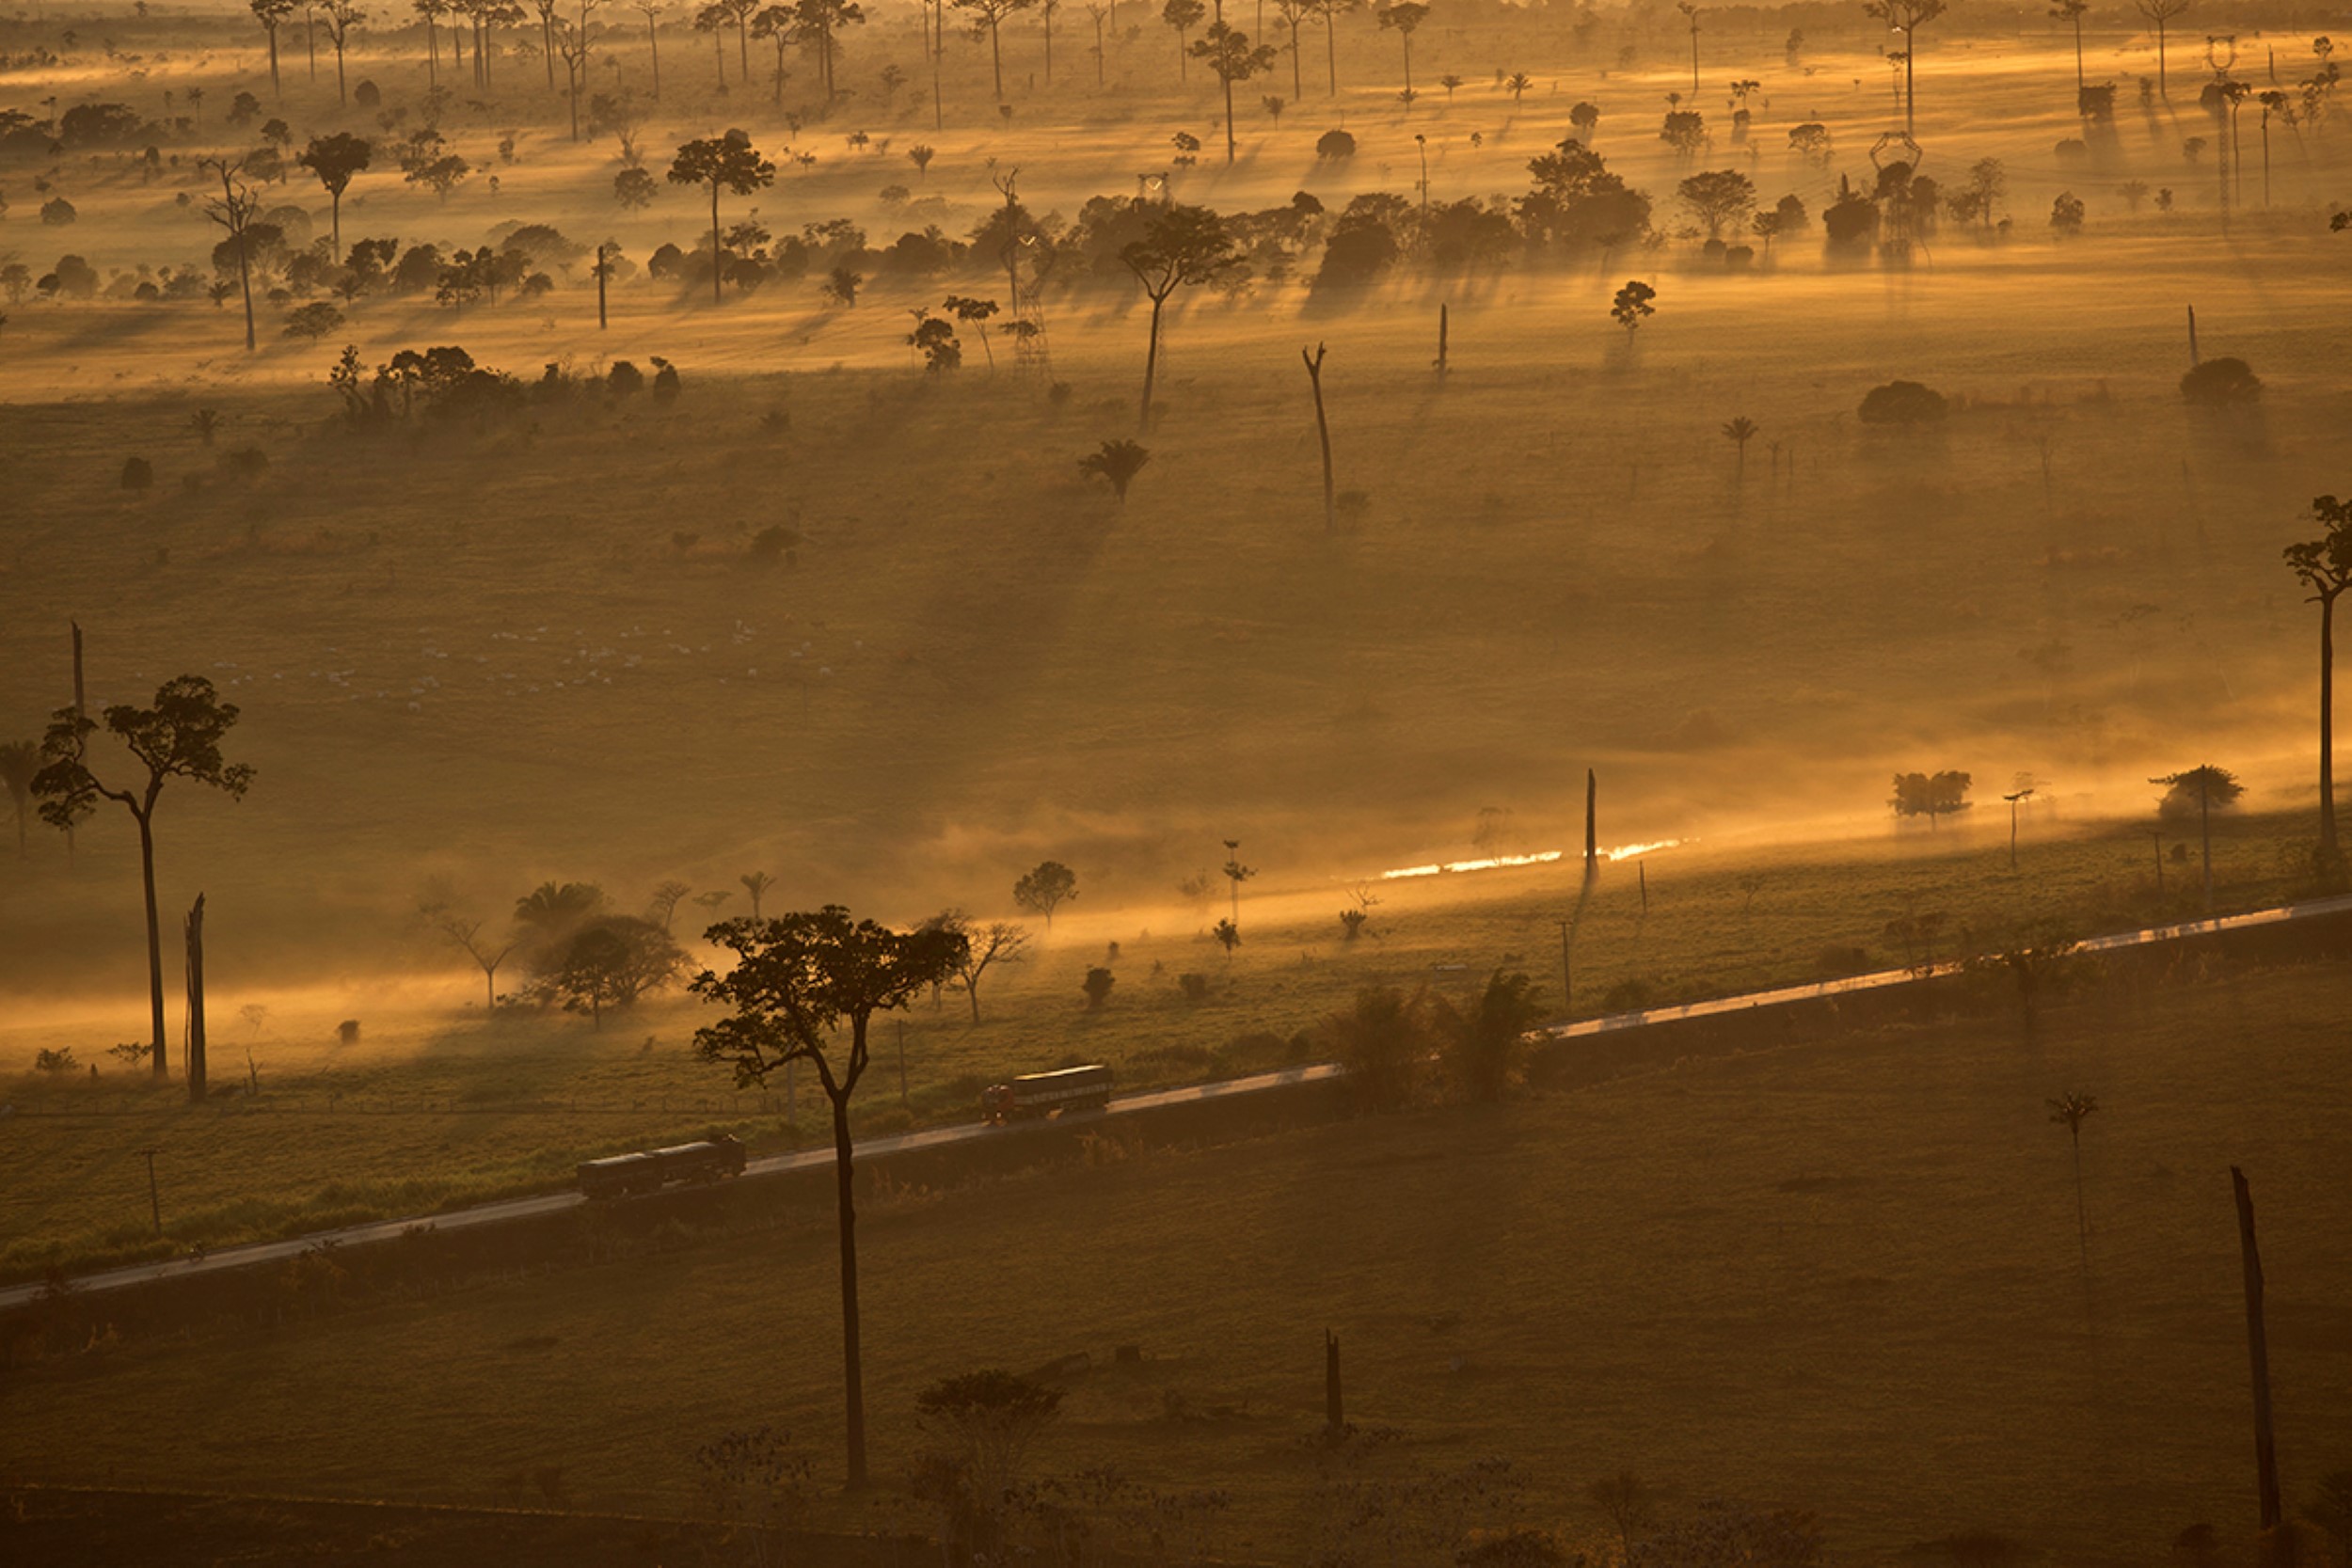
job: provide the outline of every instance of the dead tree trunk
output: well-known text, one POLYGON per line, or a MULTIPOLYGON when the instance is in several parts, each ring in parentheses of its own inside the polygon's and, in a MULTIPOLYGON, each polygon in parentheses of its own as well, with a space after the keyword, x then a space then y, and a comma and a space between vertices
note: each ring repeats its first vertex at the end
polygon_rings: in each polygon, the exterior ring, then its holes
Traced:
POLYGON ((1441 303, 1439 316, 1436 367, 1438 374, 1441 378, 1447 373, 1449 367, 1449 307, 1441 303))
POLYGON ((1588 879, 1597 874, 1597 775, 1593 769, 1588 768, 1585 819, 1585 873, 1588 879))
POLYGON ((2275 1447, 2264 1307, 2264 1278, 2259 1256, 2249 1185, 2241 1168, 2231 1167, 2240 1235, 2254 1407, 2260 1524, 2266 1544, 2282 1520, 2282 1509, 2275 1447))
POLYGON ((1337 532, 1336 502, 1332 453, 1320 374, 1327 349, 1319 342, 1311 355, 1302 348, 1302 360, 1309 373, 1313 393, 1321 451, 1324 506, 1327 533, 1337 532))
POLYGON ((187 1014, 186 1079, 190 1103, 201 1102, 206 1095, 206 1033, 204 993, 202 928, 205 896, 199 894, 185 919, 187 1014))

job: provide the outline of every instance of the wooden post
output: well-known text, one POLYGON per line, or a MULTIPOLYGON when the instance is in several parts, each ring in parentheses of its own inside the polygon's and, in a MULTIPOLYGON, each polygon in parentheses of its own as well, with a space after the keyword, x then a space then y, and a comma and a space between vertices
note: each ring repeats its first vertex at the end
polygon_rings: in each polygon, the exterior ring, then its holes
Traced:
POLYGON ((1588 768, 1585 821, 1585 848, 1584 861, 1586 877, 1589 880, 1597 874, 1597 774, 1588 768))
POLYGON ((1441 379, 1448 372, 1449 335, 1449 307, 1441 302, 1439 315, 1438 351, 1436 369, 1441 379))
POLYGON ((1343 1438, 1344 1433, 1339 1341, 1334 1332, 1326 1329, 1327 1440, 1335 1444, 1343 1438))
POLYGON ((1637 871, 1640 886, 1642 916, 1645 919, 1649 911, 1649 903, 1647 895, 1645 863, 1637 860, 1637 871))
POLYGON ((2190 305, 2187 309, 2188 336, 2192 368, 2201 363, 2199 352, 2194 307, 2190 305))
POLYGON ((1319 342, 1311 356, 1303 347, 1301 352, 1312 387, 1321 449, 1324 504, 1327 533, 1337 532, 1333 462, 1331 446, 1320 378, 1320 374, 1326 352, 1325 345, 1319 342))
POLYGON ((2264 1279, 2258 1250, 2249 1185, 2241 1168, 2233 1165, 2231 1171, 2239 1227, 2254 1407, 2260 1527, 2265 1538, 2281 1524, 2282 1511, 2273 1427, 2264 1307, 2264 1279))
POLYGON ((600 330, 607 328, 609 325, 607 311, 607 282, 610 267, 606 253, 608 244, 601 243, 597 245, 596 269, 598 293, 598 323, 600 330))
POLYGON ((2151 832, 2154 845, 2154 857, 2157 893, 2161 897, 2165 888, 2162 845, 2160 832, 2151 832))
POLYGON ((204 999, 202 928, 205 896, 199 893, 185 920, 187 1011, 186 1074, 189 1102, 201 1102, 206 1096, 206 1035, 204 999))

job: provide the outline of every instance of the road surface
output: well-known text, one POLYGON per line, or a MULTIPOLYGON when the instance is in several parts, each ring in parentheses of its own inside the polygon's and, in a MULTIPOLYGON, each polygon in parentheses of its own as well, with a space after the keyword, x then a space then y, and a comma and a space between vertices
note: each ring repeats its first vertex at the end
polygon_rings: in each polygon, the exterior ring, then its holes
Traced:
MULTIPOLYGON (((442 1213, 356 1226, 279 1242, 241 1245, 196 1257, 125 1267, 76 1278, 74 1291, 101 1291, 169 1278, 176 1279, 290 1259, 321 1243, 358 1246, 395 1240, 410 1229, 455 1230, 554 1213, 587 1202, 580 1193, 568 1192, 496 1202, 442 1213)), ((1772 989, 1683 1005, 1561 1022, 1536 1031, 1550 1039, 1569 1039, 1881 989, 1952 973, 1960 966, 1942 962, 1923 970, 1898 969, 1772 989)), ((2105 952, 2352 911, 2352 895, 2109 935, 2085 941, 2084 951, 2105 952)), ((1337 1077, 1343 1069, 1328 1062, 1114 1099, 1106 1114, 1116 1116, 1249 1094, 1337 1077)), ((965 1123, 865 1140, 856 1146, 856 1158, 866 1161, 982 1138, 1016 1135, 1025 1129, 965 1123)), ((771 1176, 831 1164, 834 1153, 829 1146, 750 1161, 744 1178, 771 1176)), ((28 1285, 0 1289, 0 1311, 33 1300, 45 1286, 28 1285)))
MULTIPOLYGON (((396 1240, 410 1229, 458 1230, 546 1215, 581 1206, 589 1200, 576 1191, 494 1202, 447 1212, 365 1224, 277 1242, 239 1245, 199 1256, 129 1266, 75 1278, 74 1291, 96 1291, 166 1279, 179 1279, 291 1259, 316 1245, 361 1246, 396 1240)), ((1241 1095, 1336 1077, 1341 1069, 1334 1064, 1316 1064, 1211 1083, 1157 1090, 1114 1100, 1106 1114, 1116 1116, 1241 1095)), ((860 1162, 988 1137, 1003 1137, 1053 1125, 1042 1122, 1003 1127, 973 1122, 869 1139, 855 1146, 860 1162)), ((830 1145, 750 1161, 744 1179, 772 1176, 833 1164, 834 1153, 830 1145)), ((0 1289, 0 1311, 33 1300, 46 1286, 34 1284, 0 1289)))

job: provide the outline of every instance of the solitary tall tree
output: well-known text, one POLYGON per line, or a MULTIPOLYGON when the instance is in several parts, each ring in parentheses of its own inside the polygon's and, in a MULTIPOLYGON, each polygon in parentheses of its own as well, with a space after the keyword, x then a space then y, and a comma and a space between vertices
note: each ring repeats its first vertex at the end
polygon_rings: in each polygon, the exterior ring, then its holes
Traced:
POLYGON ((1180 84, 1186 79, 1186 58, 1192 51, 1188 40, 1189 30, 1200 24, 1209 11, 1202 0, 1166 0, 1161 14, 1162 21, 1175 32, 1179 40, 1180 84))
POLYGON ((2137 9, 2155 27, 2159 62, 2159 95, 2169 97, 2169 82, 2167 76, 2167 30, 2169 20, 2185 12, 2191 8, 2192 0, 2136 0, 2137 9))
POLYGON ((256 347, 255 321, 250 277, 252 255, 247 231, 262 206, 262 194, 244 178, 246 158, 199 160, 198 167, 216 170, 222 182, 222 196, 206 199, 204 206, 207 216, 225 230, 237 259, 246 322, 246 346, 249 353, 256 347))
POLYGON ((2312 593, 2311 601, 2321 607, 2319 707, 2320 870, 2330 880, 2342 875, 2343 857, 2338 838, 2332 782, 2332 614, 2336 600, 2352 585, 2352 503, 2328 495, 2316 498, 2312 504, 2312 517, 2326 530, 2320 538, 2290 546, 2282 553, 2287 565, 2312 593))
POLYGON ((2076 60, 2078 104, 2086 83, 2082 41, 2082 18, 2089 8, 2089 0, 2052 0, 2048 14, 2054 20, 2069 21, 2072 24, 2076 60))
POLYGON ((1073 900, 1077 895, 1077 879, 1073 871, 1061 863, 1050 860, 1042 863, 1018 879, 1013 890, 1014 901, 1019 907, 1041 915, 1050 929, 1055 910, 1061 903, 1073 900))
POLYGON ((162 685, 151 708, 119 704, 103 709, 103 729, 120 740, 147 776, 119 787, 104 783, 90 765, 87 747, 102 726, 75 706, 56 710, 42 743, 44 765, 32 783, 44 821, 67 831, 96 810, 99 800, 116 801, 131 813, 139 833, 149 953, 153 1075, 164 1079, 167 1071, 160 918, 154 864, 153 818, 160 796, 169 780, 182 777, 242 800, 255 774, 251 766, 226 762, 219 743, 240 717, 238 706, 220 701, 211 681, 201 676, 183 675, 162 685))
POLYGON ((311 170, 330 196, 332 215, 331 228, 334 255, 340 257, 344 253, 340 240, 340 200, 353 179, 369 166, 373 150, 366 139, 340 131, 325 137, 314 137, 295 160, 302 166, 311 170))
POLYGON ((1698 7, 1690 0, 1678 0, 1676 8, 1686 19, 1691 40, 1692 96, 1694 103, 1700 94, 1699 46, 1700 24, 1698 7))
POLYGON ((2083 1122, 2098 1108, 2095 1097, 2083 1093, 2070 1093, 2062 1097, 2046 1101, 2052 1123, 2065 1126, 2070 1132, 2078 1212, 2078 1237, 2084 1278, 2088 1283, 2087 1212, 2085 1203, 2080 1153, 2080 1129, 2083 1122))
POLYGON ((1403 96, 1408 111, 1413 95, 1411 39, 1429 13, 1429 7, 1419 0, 1397 0, 1379 11, 1379 25, 1382 29, 1394 31, 1400 38, 1403 47, 1405 87, 1403 96))
POLYGON ((329 38, 335 51, 340 103, 348 103, 345 71, 345 54, 352 29, 367 22, 369 14, 365 8, 344 0, 328 0, 324 8, 329 38))
POLYGON ((1945 0, 1865 0, 1866 14, 1886 22, 1892 29, 1904 35, 1903 51, 1905 134, 1911 135, 1915 130, 1914 82, 1916 51, 1915 35, 1917 28, 1938 19, 1946 9, 1945 0))
POLYGON ((1203 59, 1222 83, 1227 136, 1229 167, 1235 162, 1236 149, 1233 108, 1233 84, 1272 69, 1277 52, 1268 45, 1252 46, 1247 35, 1220 20, 1212 24, 1204 39, 1191 45, 1189 53, 1203 59))
POLYGON ((1759 433, 1759 428, 1750 418, 1740 416, 1723 425, 1723 436, 1734 442, 1738 454, 1735 475, 1736 483, 1743 481, 1745 446, 1759 433))
POLYGON ((1161 210, 1151 218, 1143 238, 1123 246, 1120 257, 1136 277, 1152 302, 1139 426, 1147 432, 1150 428, 1163 312, 1167 301, 1181 289, 1209 282, 1237 268, 1243 259, 1224 229, 1220 215, 1206 208, 1178 204, 1161 210))
POLYGON ((707 184, 710 190, 714 304, 722 299, 724 276, 723 252, 720 220, 720 198, 723 190, 740 196, 773 183, 775 165, 758 153, 746 134, 732 129, 721 136, 699 138, 681 145, 666 178, 678 185, 707 184))
POLYGON ((924 989, 958 973, 969 955, 963 936, 936 925, 902 933, 867 920, 853 923, 847 909, 829 905, 819 911, 789 914, 771 921, 738 919, 710 927, 706 938, 736 955, 735 966, 723 976, 706 969, 691 985, 694 992, 733 1010, 729 1017, 696 1031, 694 1046, 702 1059, 732 1067, 739 1085, 763 1084, 779 1069, 802 1060, 812 1064, 832 1108, 835 1159, 849 1485, 862 1487, 867 1480, 858 1296, 850 1104, 869 1063, 868 1026, 875 1012, 900 1008, 924 989), (846 1051, 838 1032, 848 1024, 846 1051))
POLYGON ((251 12, 264 29, 267 40, 270 72, 274 97, 282 100, 278 42, 278 29, 296 8, 295 0, 249 0, 251 12))
POLYGON ((1327 41, 1327 96, 1336 97, 1336 16, 1357 8, 1362 0, 1308 0, 1305 13, 1321 17, 1326 26, 1327 41))
POLYGON ((437 20, 453 9, 449 0, 410 0, 412 11, 422 20, 426 27, 428 47, 428 92, 437 87, 437 20))
POLYGON ((950 0, 956 8, 973 15, 972 28, 975 38, 984 29, 990 39, 995 98, 1000 104, 1005 102, 1001 61, 1000 28, 1003 21, 1033 5, 1036 0, 950 0))
POLYGON ((761 906, 765 892, 773 885, 774 879, 763 871, 755 871, 741 876, 739 879, 750 895, 753 908, 753 918, 756 920, 762 917, 761 906))
POLYGON ((2232 807, 2244 794, 2244 785, 2230 769, 2208 764, 2190 769, 2151 779, 2151 783, 2168 786, 2159 809, 2163 816, 2179 816, 2194 809, 2200 821, 2202 854, 2203 908, 2210 915, 2214 907, 2210 822, 2213 809, 2232 807))
POLYGON ((995 963, 1015 964, 1025 960, 1031 939, 1026 928, 1016 923, 995 922, 978 929, 966 932, 967 947, 964 958, 956 973, 967 992, 974 1025, 982 1022, 977 989, 987 969, 995 963))

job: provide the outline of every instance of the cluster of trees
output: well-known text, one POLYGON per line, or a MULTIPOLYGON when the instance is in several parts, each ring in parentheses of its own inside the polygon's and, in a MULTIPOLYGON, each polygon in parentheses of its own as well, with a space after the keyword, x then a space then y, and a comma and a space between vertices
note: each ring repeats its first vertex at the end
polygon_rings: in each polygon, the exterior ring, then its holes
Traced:
POLYGON ((593 1027, 600 1027, 603 1011, 624 1009, 676 982, 687 964, 686 953, 672 940, 668 922, 676 896, 639 916, 613 911, 603 889, 593 883, 548 881, 518 898, 502 931, 455 911, 443 900, 421 903, 420 916, 435 933, 463 952, 483 971, 487 1004, 550 1006, 589 1016, 593 1027), (502 997, 497 990, 497 973, 512 962, 527 979, 520 991, 502 997))
POLYGON ((1318 1031, 1334 1057, 1346 1066, 1350 1091, 1369 1110, 1395 1110, 1448 1090, 1471 1101, 1489 1101, 1504 1099, 1521 1081, 1526 1035, 1544 1020, 1540 988, 1524 973, 1496 969, 1476 994, 1459 1001, 1424 989, 1409 993, 1391 986, 1373 986, 1360 990, 1353 1006, 1326 1019, 1318 1031))

